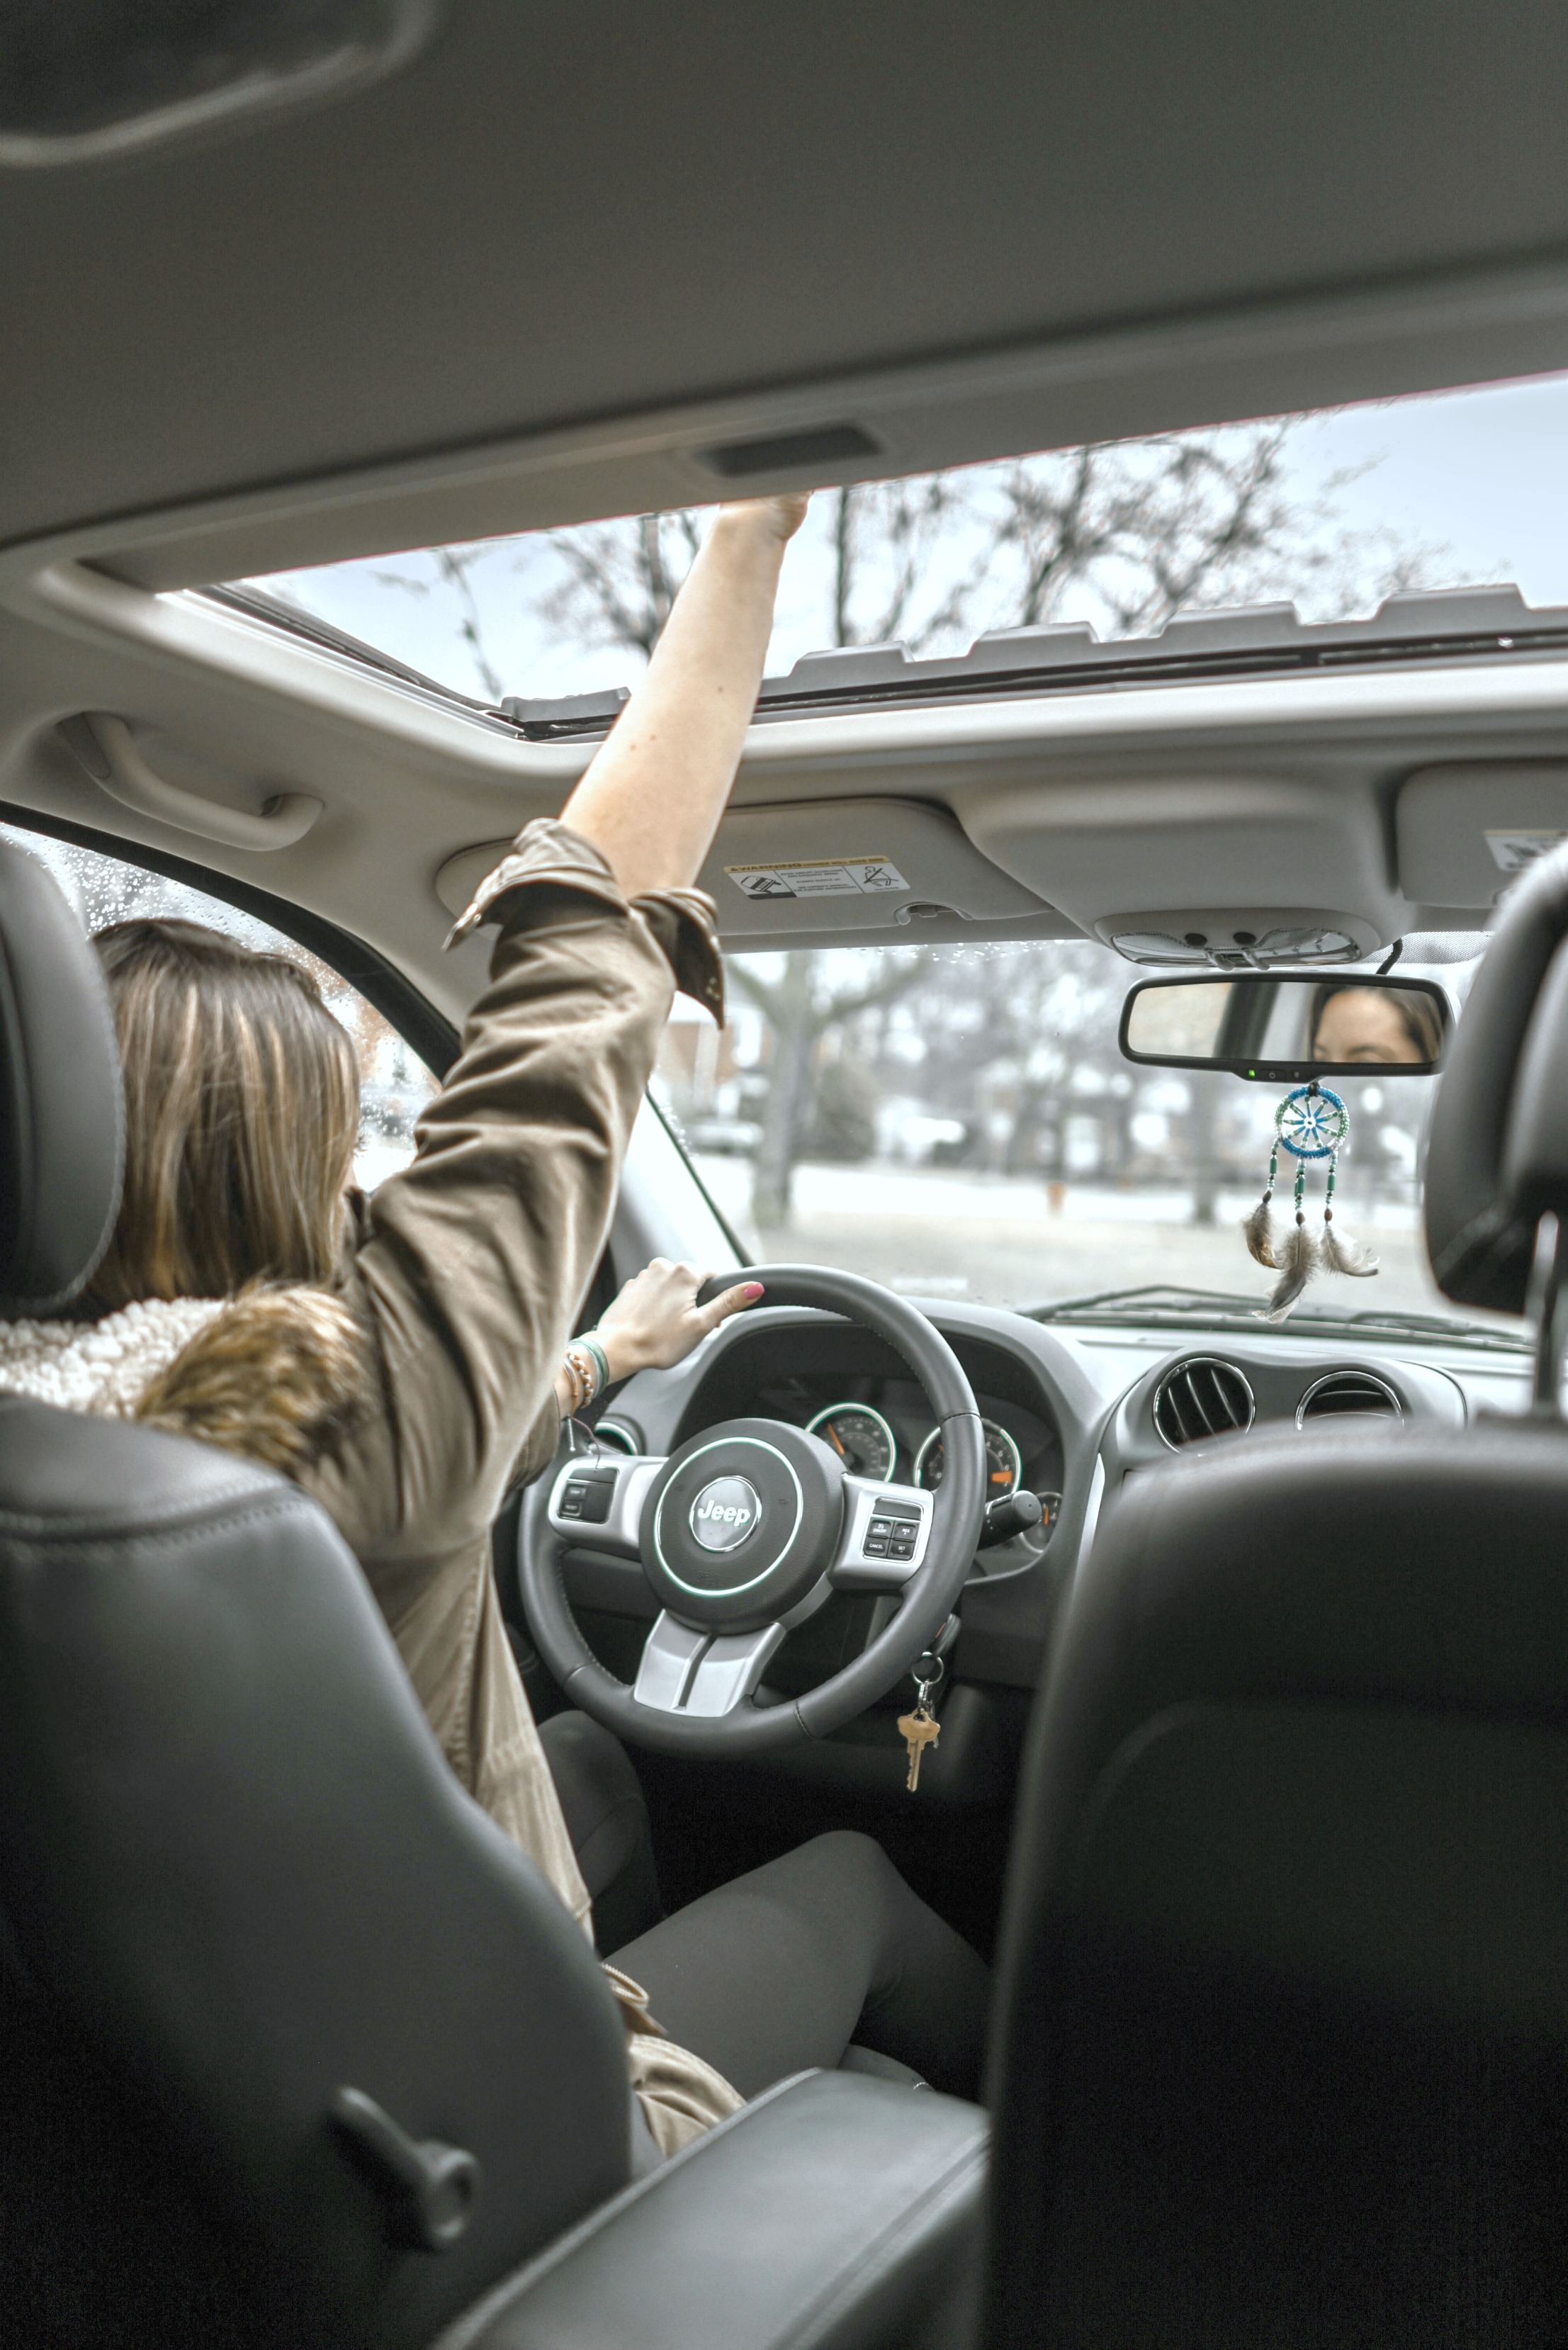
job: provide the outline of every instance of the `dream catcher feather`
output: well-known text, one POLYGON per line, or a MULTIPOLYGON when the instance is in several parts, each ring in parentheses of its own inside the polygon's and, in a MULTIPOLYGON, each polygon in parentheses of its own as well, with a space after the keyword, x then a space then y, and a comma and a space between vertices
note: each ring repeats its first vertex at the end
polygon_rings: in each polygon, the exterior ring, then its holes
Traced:
POLYGON ((1315 1080, 1289 1093, 1277 1107, 1266 1184, 1261 1201, 1241 1227, 1249 1252, 1257 1262, 1281 1275, 1262 1316, 1271 1323, 1282 1323, 1316 1272, 1323 1270, 1362 1278, 1377 1273, 1377 1259, 1335 1231, 1333 1208, 1340 1151, 1348 1145, 1350 1120, 1347 1107, 1340 1096, 1315 1080), (1295 1159, 1293 1225, 1282 1240, 1271 1209, 1282 1149, 1295 1159), (1321 1238, 1307 1226, 1303 1204, 1307 1165, 1320 1160, 1328 1162, 1321 1238))

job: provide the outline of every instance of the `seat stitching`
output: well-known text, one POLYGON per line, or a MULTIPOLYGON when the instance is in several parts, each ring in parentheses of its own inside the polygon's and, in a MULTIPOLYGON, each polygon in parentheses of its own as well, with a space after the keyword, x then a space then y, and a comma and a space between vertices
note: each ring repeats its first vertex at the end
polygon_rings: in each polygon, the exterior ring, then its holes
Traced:
POLYGON ((185 1543, 210 1533, 240 1528, 263 1521, 296 1515, 318 1520, 326 1514, 305 1494, 287 1492, 258 1500, 248 1508, 224 1510, 223 1501, 193 1505, 190 1513, 179 1518, 151 1519, 140 1525, 108 1532, 101 1518, 72 1520, 0 1514, 0 1550, 47 1552, 68 1543, 74 1546, 111 1552, 151 1543, 171 1544, 185 1543))

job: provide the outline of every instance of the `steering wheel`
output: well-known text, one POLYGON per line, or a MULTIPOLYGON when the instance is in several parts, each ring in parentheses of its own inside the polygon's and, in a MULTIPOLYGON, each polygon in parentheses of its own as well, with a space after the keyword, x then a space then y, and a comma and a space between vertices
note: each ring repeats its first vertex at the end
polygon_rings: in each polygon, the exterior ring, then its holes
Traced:
POLYGON ((518 1555, 529 1627, 547 1665, 571 1702, 633 1743, 661 1752, 719 1757, 776 1751, 826 1736, 864 1711, 908 1673, 951 1613, 980 1542, 986 1493, 984 1438, 972 1390, 952 1349, 919 1309, 867 1279, 828 1268, 772 1265, 724 1275, 705 1286, 702 1300, 742 1280, 764 1280, 770 1305, 815 1307, 858 1322, 894 1347, 921 1386, 941 1430, 944 1471, 936 1491, 859 1478, 821 1438, 770 1417, 740 1418, 701 1430, 666 1457, 574 1457, 556 1471, 518 1555), (570 1612, 561 1571, 567 1548, 638 1558, 660 1606, 631 1687, 618 1680, 593 1658, 570 1612), (811 1616, 838 1588, 889 1594, 901 1601, 890 1623, 855 1660, 799 1699, 768 1702, 759 1687, 765 1666, 790 1629, 811 1616))

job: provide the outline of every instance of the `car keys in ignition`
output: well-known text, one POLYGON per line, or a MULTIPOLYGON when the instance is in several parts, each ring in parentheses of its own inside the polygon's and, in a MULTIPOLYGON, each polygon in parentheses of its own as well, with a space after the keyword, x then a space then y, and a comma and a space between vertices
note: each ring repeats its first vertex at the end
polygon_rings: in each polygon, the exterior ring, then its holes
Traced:
POLYGON ((912 1675, 917 1686, 917 1702, 913 1711, 898 1718, 897 1726, 906 1743, 909 1754, 909 1768, 905 1790, 911 1793, 917 1790, 922 1756, 927 1745, 934 1746, 940 1738, 940 1726, 929 1709, 929 1695, 946 1674, 942 1659, 928 1651, 919 1660, 912 1675))

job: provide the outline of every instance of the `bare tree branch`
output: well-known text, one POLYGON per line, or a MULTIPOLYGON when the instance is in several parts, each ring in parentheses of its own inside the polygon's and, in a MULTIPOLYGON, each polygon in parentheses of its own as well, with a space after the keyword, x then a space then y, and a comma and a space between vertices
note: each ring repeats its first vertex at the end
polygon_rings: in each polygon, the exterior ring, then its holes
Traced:
POLYGON ((641 515, 626 524, 603 525, 550 534, 550 543, 566 570, 566 580, 537 606, 540 617, 562 633, 650 655, 667 622, 677 593, 701 542, 701 518, 697 512, 682 511, 671 514, 641 515))
POLYGON ((997 548, 1017 546, 1024 566, 1014 617, 1015 626, 1034 626, 1049 617, 1066 587, 1086 577, 1106 556, 1120 552, 1137 520, 1137 499, 1116 480, 1107 451, 1090 446, 1075 452, 1059 484, 1054 471, 1035 465, 1016 467, 1004 486, 1005 512, 996 536, 997 548))
MULTIPOLYGON (((489 654, 484 637, 485 617, 470 576, 475 564, 487 550, 482 546, 436 547, 429 550, 438 580, 454 590, 458 603, 460 636, 467 645, 481 683, 493 701, 500 701, 505 688, 489 654)), ((419 597, 429 596, 431 583, 393 569, 376 572, 377 580, 419 597)))
POLYGON ((899 997, 920 975, 919 950, 891 951, 901 959, 869 985, 857 990, 819 994, 815 984, 825 958, 820 950, 806 959, 796 951, 794 969, 777 983, 767 983, 739 961, 727 962, 727 977, 775 1026, 790 1016, 801 1018, 815 1035, 899 997))
POLYGON ((443 547, 433 550, 439 577, 456 588, 463 616, 459 631, 469 647, 482 682, 493 700, 499 701, 504 690, 502 679, 489 658, 483 642, 483 616, 469 573, 481 549, 443 547))

